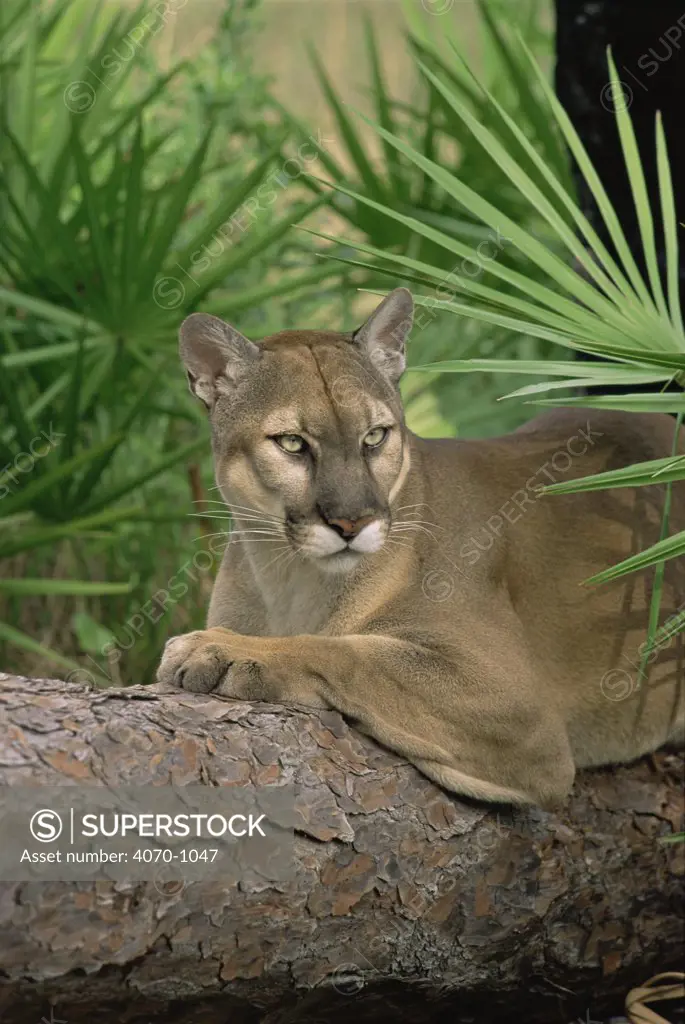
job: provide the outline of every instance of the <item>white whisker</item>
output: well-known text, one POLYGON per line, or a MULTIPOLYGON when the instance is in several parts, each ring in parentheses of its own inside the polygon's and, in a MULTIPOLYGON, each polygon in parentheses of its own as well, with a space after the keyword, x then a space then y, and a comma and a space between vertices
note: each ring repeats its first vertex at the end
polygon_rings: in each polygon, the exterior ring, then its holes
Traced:
POLYGON ((207 518, 228 519, 233 518, 229 515, 223 515, 217 514, 213 512, 203 513, 199 513, 187 513, 191 517, 207 518))
POLYGON ((276 527, 282 525, 278 522, 270 520, 263 517, 251 516, 243 514, 239 516, 231 514, 221 515, 215 510, 211 510, 206 513, 189 513, 189 515, 206 518, 220 518, 232 521, 239 519, 242 521, 262 523, 265 525, 276 527))
POLYGON ((437 544, 438 540, 433 533, 421 524, 405 524, 403 525, 393 525, 390 529, 389 533, 409 532, 413 530, 421 531, 431 538, 437 544))
MULTIPOLYGON (((282 518, 271 513, 265 512, 263 510, 247 506, 243 506, 236 503, 228 502, 224 500, 219 501, 211 499, 200 499, 205 500, 209 503, 219 504, 230 509, 240 509, 244 511, 254 513, 258 515, 268 517, 283 522, 282 518)), ((220 490, 219 486, 218 487, 210 488, 210 490, 220 490)))
POLYGON ((400 506, 394 509, 394 512, 399 512, 407 509, 414 508, 419 508, 421 507, 430 509, 430 511, 436 514, 434 509, 428 503, 422 502, 410 504, 404 506, 400 506))
POLYGON ((409 542, 387 537, 385 543, 390 544, 394 544, 411 550, 414 547, 409 542))
POLYGON ((407 526, 418 525, 423 525, 434 528, 444 530, 445 528, 436 523, 426 520, 412 519, 410 520, 396 520, 393 525, 407 526))
POLYGON ((281 538, 265 539, 267 538, 251 538, 237 537, 232 543, 254 543, 252 544, 261 543, 277 543, 281 541, 281 538))
POLYGON ((276 537, 283 542, 284 538, 283 531, 279 529, 231 529, 228 536, 231 537, 245 537, 246 534, 264 534, 268 537, 276 537))
MULTIPOLYGON (((279 551, 274 559, 273 559, 264 567, 263 571, 275 565, 282 558, 289 553, 296 554, 296 552, 292 550, 291 546, 287 544, 282 551, 279 551)), ((290 560, 285 563, 286 568, 290 563, 290 560)))
POLYGON ((254 516, 248 516, 242 515, 238 517, 232 516, 233 520, 237 522, 256 523, 275 528, 282 529, 285 524, 254 516))
POLYGON ((277 516, 274 514, 265 512, 259 509, 246 506, 242 506, 228 502, 224 502, 225 507, 232 509, 236 509, 255 514, 276 520, 280 522, 284 521, 282 517, 277 516))
MULTIPOLYGON (((210 518, 224 520, 232 523, 236 521, 236 517, 229 515, 223 515, 215 513, 189 513, 188 516, 210 519, 210 518)), ((256 522, 267 528, 272 528, 276 531, 282 532, 282 524, 268 520, 264 520, 255 518, 252 519, 246 518, 245 522, 256 522)))

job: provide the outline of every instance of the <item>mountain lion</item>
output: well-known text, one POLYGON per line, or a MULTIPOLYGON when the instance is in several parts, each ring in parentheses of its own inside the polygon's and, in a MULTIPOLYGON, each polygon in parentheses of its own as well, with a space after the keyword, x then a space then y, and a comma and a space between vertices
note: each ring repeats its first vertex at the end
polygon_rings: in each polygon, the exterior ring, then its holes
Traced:
MULTIPOLYGON (((570 792, 576 768, 629 761, 666 743, 682 743, 685 723, 683 638, 666 638, 650 651, 648 683, 639 674, 654 574, 649 570, 600 586, 583 585, 587 578, 659 539, 665 485, 543 496, 540 486, 671 454, 675 421, 667 416, 565 409, 546 413, 507 436, 487 440, 421 439, 406 428, 398 386, 413 309, 411 293, 399 287, 354 334, 288 329, 254 344, 216 317, 194 313, 181 325, 180 350, 192 390, 209 409, 218 492, 217 515, 232 516, 231 534, 213 591, 206 629, 173 638, 167 644, 158 674, 159 686, 252 700, 297 703, 336 710, 447 789, 482 800, 553 805, 570 792)), ((660 622, 673 626, 685 596, 684 559, 667 561, 660 622)), ((673 486, 670 530, 685 529, 685 485, 673 486)))

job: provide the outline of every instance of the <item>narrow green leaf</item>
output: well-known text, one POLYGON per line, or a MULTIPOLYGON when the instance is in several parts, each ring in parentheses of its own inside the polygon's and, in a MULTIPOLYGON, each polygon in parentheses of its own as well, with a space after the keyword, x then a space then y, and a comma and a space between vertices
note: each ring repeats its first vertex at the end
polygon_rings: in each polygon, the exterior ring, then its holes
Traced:
POLYGON ((639 393, 637 394, 597 396, 587 396, 554 400, 540 400, 532 404, 554 407, 568 407, 575 406, 585 408, 593 408, 639 412, 679 413, 685 411, 685 394, 639 393))
POLYGON ((0 592, 22 596, 46 596, 50 595, 69 596, 106 596, 127 594, 132 591, 134 584, 130 583, 121 583, 39 578, 7 579, 0 578, 0 592))
POLYGON ((101 332, 102 328, 96 321, 90 320, 82 315, 61 307, 53 303, 0 286, 0 301, 12 306, 16 306, 58 325, 90 332, 101 332))
POLYGON ((151 467, 112 489, 89 504, 83 511, 84 517, 94 517, 97 513, 118 501, 123 497, 139 489, 159 475, 207 445, 207 440, 202 437, 191 443, 176 449, 163 458, 159 460, 151 467))
POLYGON ((87 500, 90 496, 110 464, 120 446, 130 435, 130 429, 137 417, 145 407, 148 401, 148 389, 158 375, 158 368, 155 367, 141 383, 140 389, 137 395, 131 403, 114 432, 115 442, 106 446, 96 459, 91 460, 89 466, 74 490, 73 495, 65 501, 65 509, 72 514, 84 511, 84 505, 88 508, 87 500))
POLYGON ((214 288, 220 284, 230 273, 247 266, 252 259, 284 237, 291 229, 294 224, 302 221, 324 203, 324 196, 304 205, 293 204, 283 216, 266 230, 251 236, 223 258, 219 258, 211 269, 197 277, 197 288, 188 294, 187 302, 195 306, 214 288))
POLYGON ((2 510, 4 516, 33 507, 34 503, 41 500, 55 484, 71 478, 75 471, 98 457, 112 446, 116 446, 121 441, 121 436, 115 434, 102 443, 86 450, 49 470, 44 471, 43 475, 25 485, 20 492, 3 499, 2 510))
MULTIPOLYGON (((645 260, 652 293, 659 311, 663 316, 668 317, 668 311, 664 294, 658 265, 653 216, 643 168, 631 119, 627 104, 615 103, 616 121, 638 221, 645 260)), ((607 50, 612 88, 615 96, 620 96, 622 87, 610 49, 607 50)))
MULTIPOLYGON (((581 371, 587 379, 596 379, 611 381, 609 377, 633 372, 630 368, 613 363, 591 362, 580 364, 576 361, 497 359, 466 359, 462 360, 448 360, 434 363, 412 366, 411 371, 448 372, 465 373, 474 372, 505 373, 510 374, 564 376, 581 371)), ((642 371, 638 366, 634 372, 638 374, 642 371)), ((666 372, 665 377, 671 376, 666 372)))
MULTIPOLYGON (((647 641, 641 660, 638 675, 638 687, 642 679, 646 679, 646 670, 650 655, 653 649, 658 627, 665 574, 665 561, 659 561, 655 567, 654 578, 650 606, 647 641)), ((668 538, 668 534, 672 497, 672 483, 668 481, 666 488, 660 533, 660 543, 668 538)), ((678 445, 684 413, 679 413, 674 426, 674 434, 671 455, 675 458, 678 452, 678 445)))
POLYGON ((105 653, 107 645, 111 645, 115 640, 114 634, 108 629, 85 612, 81 611, 74 614, 72 618, 72 624, 81 649, 87 653, 96 655, 105 653))
POLYGON ((33 146, 35 119, 36 65, 38 54, 38 41, 40 12, 38 4, 34 3, 29 6, 27 14, 27 24, 23 42, 21 62, 18 79, 18 95, 19 107, 16 118, 17 134, 26 150, 30 152, 33 146))
POLYGON ((127 175, 123 216, 122 240, 119 270, 119 278, 121 283, 122 305, 126 307, 134 292, 134 281, 138 278, 143 241, 140 231, 141 227, 141 209, 144 184, 143 177, 145 154, 143 140, 143 120, 139 120, 128 158, 127 175))
POLYGON ((146 93, 136 102, 126 105, 122 112, 121 117, 116 120, 111 130, 103 135, 102 139, 97 143, 93 151, 93 160, 99 159, 117 139, 121 138, 128 127, 138 122, 143 114, 152 107, 153 102, 159 95, 164 93, 169 83, 186 67, 188 62, 184 60, 179 62, 168 71, 158 77, 146 93))
POLYGON ((527 75, 518 58, 505 39, 500 24, 492 11, 488 2, 478 0, 479 13, 488 31, 489 36, 502 65, 509 77, 518 101, 518 107, 524 114, 549 162, 556 168, 557 173, 563 173, 566 167, 567 158, 558 135, 553 126, 554 122, 535 94, 532 84, 532 79, 527 75))
POLYGON ((552 343, 576 349, 580 349, 586 347, 562 332, 543 327, 536 323, 517 318, 504 316, 486 309, 460 303, 441 301, 436 302, 431 296, 414 295, 414 300, 417 305, 433 309, 443 309, 459 315, 463 315, 495 325, 509 331, 530 335, 552 343))
POLYGON ((685 531, 681 531, 656 543, 645 550, 590 578, 585 582, 590 585, 603 583, 618 579, 635 572, 650 568, 660 562, 685 555, 685 531))
MULTIPOLYGON (((525 386, 508 393, 498 400, 502 401, 508 399, 542 393, 555 390, 575 388, 617 386, 621 385, 634 386, 670 381, 670 375, 662 373, 627 371, 621 372, 608 372, 604 378, 600 379, 590 376, 580 376, 559 381, 547 381, 525 386)), ((576 369, 576 373, 581 373, 582 363, 576 369)))
POLYGON ((656 149, 658 176, 666 259, 667 277, 668 303, 671 319, 681 335, 685 338, 685 332, 681 310, 679 264, 678 225, 671 172, 661 113, 657 111, 656 120, 656 149))
MULTIPOLYGON (((374 97, 376 105, 376 112, 379 123, 389 132, 394 132, 396 127, 384 79, 380 56, 371 19, 367 12, 364 21, 364 26, 367 48, 371 70, 374 97)), ((408 191, 397 151, 384 140, 383 145, 385 158, 388 170, 388 176, 392 191, 399 201, 404 202, 409 198, 408 191)))
POLYGON ((452 61, 448 62, 433 48, 426 43, 419 40, 415 34, 409 37, 409 42, 415 55, 416 61, 420 60, 427 65, 433 65, 447 81, 451 83, 456 93, 469 101, 474 109, 478 110, 481 105, 481 98, 478 88, 474 88, 473 80, 471 76, 461 74, 461 68, 452 61))
POLYGON ((142 509, 137 507, 109 509, 96 515, 91 515, 53 526, 46 526, 15 536, 11 535, 5 539, 0 532, 0 558, 9 558, 15 555, 49 545, 66 538, 77 539, 85 536, 90 532, 106 527, 137 520, 142 521, 151 520, 151 516, 142 509))
POLYGON ((77 180, 83 196, 91 251, 94 256, 101 290, 108 305, 113 304, 112 279, 111 269, 115 264, 115 255, 103 231, 102 214, 98 200, 98 194, 91 179, 91 169, 78 134, 75 130, 70 137, 70 142, 77 172, 77 180))
POLYGON ((64 462, 73 457, 79 426, 79 412, 84 370, 84 359, 85 353, 83 336, 78 341, 79 345, 73 365, 69 389, 64 405, 61 422, 63 437, 60 454, 60 461, 64 462))
POLYGON ((82 667, 76 662, 41 644, 26 634, 4 622, 0 621, 0 640, 43 657, 48 661, 62 668, 72 671, 82 671, 82 667))
POLYGON ((138 298, 147 300, 152 293, 153 284, 161 269, 190 199, 200 177, 200 172, 205 160, 208 149, 215 130, 215 123, 210 123, 203 137, 178 181, 169 186, 163 221, 145 246, 141 255, 140 265, 145 267, 145 272, 141 273, 138 288, 136 294, 138 298))
POLYGON ((370 194, 377 199, 387 198, 387 188, 373 169, 372 164, 365 150, 363 145, 341 103, 332 85, 314 48, 310 46, 308 50, 318 80, 334 115, 341 135, 354 166, 370 194))
POLYGON ((676 459, 669 457, 651 460, 552 485, 548 485, 543 488, 544 493, 555 494, 566 494, 629 487, 649 486, 675 480, 685 479, 685 465, 680 457, 676 459))
MULTIPOLYGON (((190 267, 192 256, 200 249, 208 244, 216 234, 222 234, 221 230, 232 217, 241 212, 241 206, 249 199, 254 199, 253 193, 263 181, 266 173, 281 149, 281 144, 275 147, 248 172, 235 188, 229 191, 228 195, 212 209, 186 245, 177 253, 173 255, 175 262, 185 269, 190 267)), ((234 239, 230 238, 228 244, 233 245, 234 239)))
MULTIPOLYGON (((20 367, 24 368, 30 366, 55 360, 61 361, 65 356, 75 355, 78 351, 79 345, 78 341, 57 343, 16 352, 0 355, 0 367, 7 369, 20 367)), ((97 349, 111 342, 111 337, 88 338, 82 343, 85 350, 97 349)))
MULTIPOLYGON (((340 164, 333 158, 328 150, 318 142, 318 138, 311 134, 308 126, 302 121, 297 118, 274 98, 274 107, 294 134, 305 139, 316 149, 319 161, 335 181, 344 181, 347 176, 340 164)), ((310 186, 314 184, 314 179, 303 175, 301 181, 310 186)))
POLYGON ((293 295, 301 289, 306 289, 340 273, 337 268, 323 265, 299 274, 289 275, 272 283, 260 285, 230 294, 217 293, 216 297, 207 303, 207 311, 219 316, 232 315, 241 310, 258 308, 271 299, 283 295, 293 295))

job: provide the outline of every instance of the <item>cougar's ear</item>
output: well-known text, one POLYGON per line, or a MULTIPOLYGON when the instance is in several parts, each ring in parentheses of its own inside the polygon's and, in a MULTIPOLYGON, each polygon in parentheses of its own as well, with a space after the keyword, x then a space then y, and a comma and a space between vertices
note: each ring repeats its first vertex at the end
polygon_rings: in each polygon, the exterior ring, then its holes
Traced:
POLYGON ((405 368, 405 343, 413 321, 413 299, 408 289, 401 287, 391 292, 380 304, 365 323, 353 335, 353 343, 363 348, 372 362, 392 383, 396 384, 405 368))
POLYGON ((252 365, 259 355, 259 348, 229 324, 214 316, 206 314, 194 313, 187 317, 181 325, 179 339, 179 351, 188 376, 190 389, 210 410, 223 386, 226 390, 252 365))

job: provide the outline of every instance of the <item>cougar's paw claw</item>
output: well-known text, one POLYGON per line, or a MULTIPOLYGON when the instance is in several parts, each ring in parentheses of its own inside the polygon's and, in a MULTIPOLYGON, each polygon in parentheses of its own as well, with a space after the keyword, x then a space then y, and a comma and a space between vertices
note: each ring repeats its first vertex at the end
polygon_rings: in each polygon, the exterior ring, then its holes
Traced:
POLYGON ((215 690, 230 667, 232 659, 225 647, 218 643, 205 631, 196 631, 185 635, 174 637, 167 642, 157 676, 157 680, 160 686, 200 693, 208 693, 215 690))
POLYGON ((245 699, 261 699, 263 688, 259 664, 231 649, 231 645, 223 637, 220 641, 211 631, 196 631, 188 634, 172 638, 167 642, 157 676, 157 683, 161 689, 180 689, 197 693, 209 693, 245 699))
POLYGON ((215 643, 205 643, 200 645, 188 655, 182 663, 176 668, 174 680, 177 687, 191 692, 208 693, 216 690, 231 667, 232 661, 224 648, 215 643))

